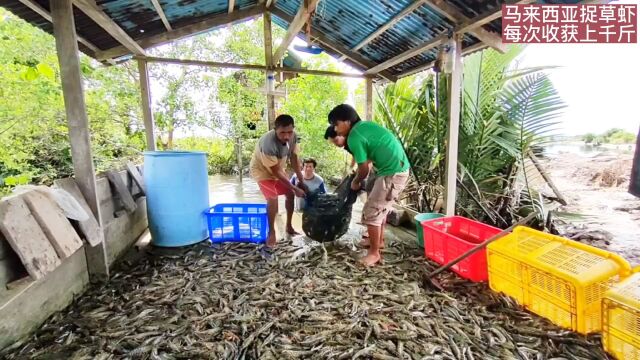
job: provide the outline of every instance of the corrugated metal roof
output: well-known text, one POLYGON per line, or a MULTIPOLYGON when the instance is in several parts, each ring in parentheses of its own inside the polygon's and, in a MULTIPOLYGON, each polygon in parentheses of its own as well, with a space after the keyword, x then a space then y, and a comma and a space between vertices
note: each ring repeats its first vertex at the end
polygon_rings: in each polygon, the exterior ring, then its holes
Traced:
MULTIPOLYGON (((320 0, 312 20, 313 31, 323 36, 330 47, 350 50, 415 2, 415 0, 320 0)), ((362 57, 361 62, 379 64, 447 32, 456 25, 429 6, 424 4, 355 52, 362 57)), ((148 39, 156 35, 165 33, 166 29, 150 0, 97 0, 97 5, 136 41, 148 39)), ((173 28, 177 29, 203 20, 225 15, 228 11, 229 0, 158 0, 173 28)), ((75 12, 77 33, 87 39, 102 52, 121 45, 99 26, 76 8, 75 12)), ((504 0, 451 0, 447 2, 470 19, 492 10, 499 10, 504 0)), ((52 34, 52 25, 38 14, 17 0, 0 0, 0 5, 39 28, 52 34)), ((435 58, 437 50, 432 49, 387 69, 392 74, 398 74, 431 63, 435 58)), ((275 7, 292 19, 300 7, 302 0, 275 0, 275 7)), ((261 6, 258 0, 235 0, 234 12, 261 6)), ((483 26, 487 30, 500 34, 502 22, 498 19, 483 26)), ((463 41, 464 47, 475 45, 479 40, 467 34, 463 41)), ((273 23, 286 29, 288 25, 286 20, 273 16, 273 23)), ((543 3, 577 3, 579 0, 547 0, 543 3)), ((33 0, 45 9, 49 10, 49 0, 33 0)), ((92 51, 81 45, 81 50, 91 56, 96 56, 92 51)), ((351 61, 354 66, 361 67, 351 61)))

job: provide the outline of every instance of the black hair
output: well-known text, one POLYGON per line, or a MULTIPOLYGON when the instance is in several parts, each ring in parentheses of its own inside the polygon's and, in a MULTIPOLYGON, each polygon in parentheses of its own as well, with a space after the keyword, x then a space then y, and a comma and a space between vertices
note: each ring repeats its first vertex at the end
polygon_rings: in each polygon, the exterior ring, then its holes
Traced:
POLYGON ((291 126, 294 126, 294 120, 292 116, 285 114, 283 114, 278 116, 275 120, 275 128, 291 126))
POLYGON ((309 163, 313 164, 315 170, 316 167, 317 169, 317 162, 316 160, 312 158, 308 158, 303 161, 303 165, 309 163))
POLYGON ((334 125, 329 125, 326 130, 324 135, 324 139, 327 140, 330 138, 334 138, 338 135, 335 129, 334 125))
POLYGON ((356 110, 351 106, 347 104, 342 104, 337 106, 329 112, 328 116, 328 120, 330 124, 335 125, 337 121, 349 121, 353 125, 361 120, 356 110))

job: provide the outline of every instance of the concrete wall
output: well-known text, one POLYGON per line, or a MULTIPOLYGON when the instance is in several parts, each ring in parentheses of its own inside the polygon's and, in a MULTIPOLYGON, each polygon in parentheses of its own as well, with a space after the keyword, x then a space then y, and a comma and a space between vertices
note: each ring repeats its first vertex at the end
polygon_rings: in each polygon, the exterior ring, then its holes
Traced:
MULTIPOLYGON (((23 338, 36 329, 52 314, 63 309, 71 303, 74 297, 80 295, 89 283, 86 255, 84 249, 80 249, 70 257, 62 261, 60 266, 40 280, 20 282, 9 291, 5 284, 27 277, 27 273, 16 254, 0 233, 0 350, 23 338)), ((130 181, 125 171, 119 173, 136 199, 137 209, 130 214, 123 210, 120 200, 105 177, 100 177, 97 182, 98 194, 101 210, 102 222, 106 240, 108 261, 111 266, 131 247, 148 226, 146 214, 146 197, 138 197, 140 191, 136 185, 130 181)))

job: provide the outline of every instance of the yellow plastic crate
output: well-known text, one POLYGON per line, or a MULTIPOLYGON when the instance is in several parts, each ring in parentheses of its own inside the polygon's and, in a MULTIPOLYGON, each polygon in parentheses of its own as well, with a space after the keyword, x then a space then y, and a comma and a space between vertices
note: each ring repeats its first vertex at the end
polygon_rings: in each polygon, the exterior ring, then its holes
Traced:
POLYGON ((640 274, 637 267, 634 271, 635 274, 626 279, 605 293, 603 300, 602 311, 603 333, 602 337, 604 349, 618 359, 633 360, 640 360, 640 274))
POLYGON ((489 284, 494 291, 503 293, 512 297, 519 303, 531 311, 550 320, 560 326, 585 334, 601 330, 601 300, 606 290, 631 273, 631 269, 628 263, 618 255, 564 238, 548 234, 525 227, 516 227, 512 233, 490 244, 487 249, 489 284))

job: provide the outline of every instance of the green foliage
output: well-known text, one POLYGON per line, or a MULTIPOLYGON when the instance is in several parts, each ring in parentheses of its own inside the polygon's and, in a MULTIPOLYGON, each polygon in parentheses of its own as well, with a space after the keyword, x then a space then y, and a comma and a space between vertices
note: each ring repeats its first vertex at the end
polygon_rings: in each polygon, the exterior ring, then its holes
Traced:
MULTIPOLYGON (((520 52, 520 48, 513 47, 504 56, 493 51, 484 51, 465 58, 463 91, 459 137, 458 180, 461 188, 458 192, 458 211, 469 216, 499 225, 506 225, 506 219, 522 207, 536 206, 537 194, 528 187, 527 157, 531 148, 545 143, 555 126, 555 120, 564 106, 547 76, 536 69, 517 71, 511 69, 512 63, 520 52)), ((449 114, 447 104, 448 76, 431 74, 423 78, 419 77, 403 79, 387 87, 379 97, 376 106, 376 114, 381 114, 378 120, 396 134, 405 148, 412 164, 415 181, 409 188, 411 199, 418 210, 430 212, 443 192, 447 130, 449 114)))
POLYGON ((188 138, 177 139, 175 143, 175 147, 182 150, 192 151, 191 150, 203 151, 207 153, 208 168, 209 174, 230 174, 233 172, 236 165, 236 160, 234 146, 230 140, 214 138, 192 137, 186 137, 188 138))
MULTIPOLYGON (((7 192, 12 186, 30 183, 50 184, 54 179, 72 175, 72 168, 65 112, 59 76, 59 67, 53 38, 0 8, 0 76, 3 80, 0 84, 0 192, 7 192)), ((125 65, 103 68, 82 55, 81 62, 85 83, 85 98, 92 134, 92 144, 97 170, 103 170, 118 162, 137 157, 143 145, 139 111, 139 93, 134 79, 137 75, 125 65)))
MULTIPOLYGON (((334 77, 307 75, 303 75, 287 81, 289 89, 288 97, 280 110, 281 113, 287 113, 294 117, 296 124, 296 130, 301 140, 302 157, 312 157, 318 161, 318 172, 325 177, 338 176, 345 170, 346 152, 328 143, 324 138, 324 134, 328 125, 327 116, 333 107, 346 101, 347 95, 347 87, 343 81, 334 77)), ((326 55, 314 57, 312 62, 308 64, 311 68, 336 71, 331 66, 326 55)))
POLYGON ((588 133, 582 136, 582 141, 583 141, 587 144, 591 144, 595 142, 597 137, 595 134, 591 133, 588 133))

